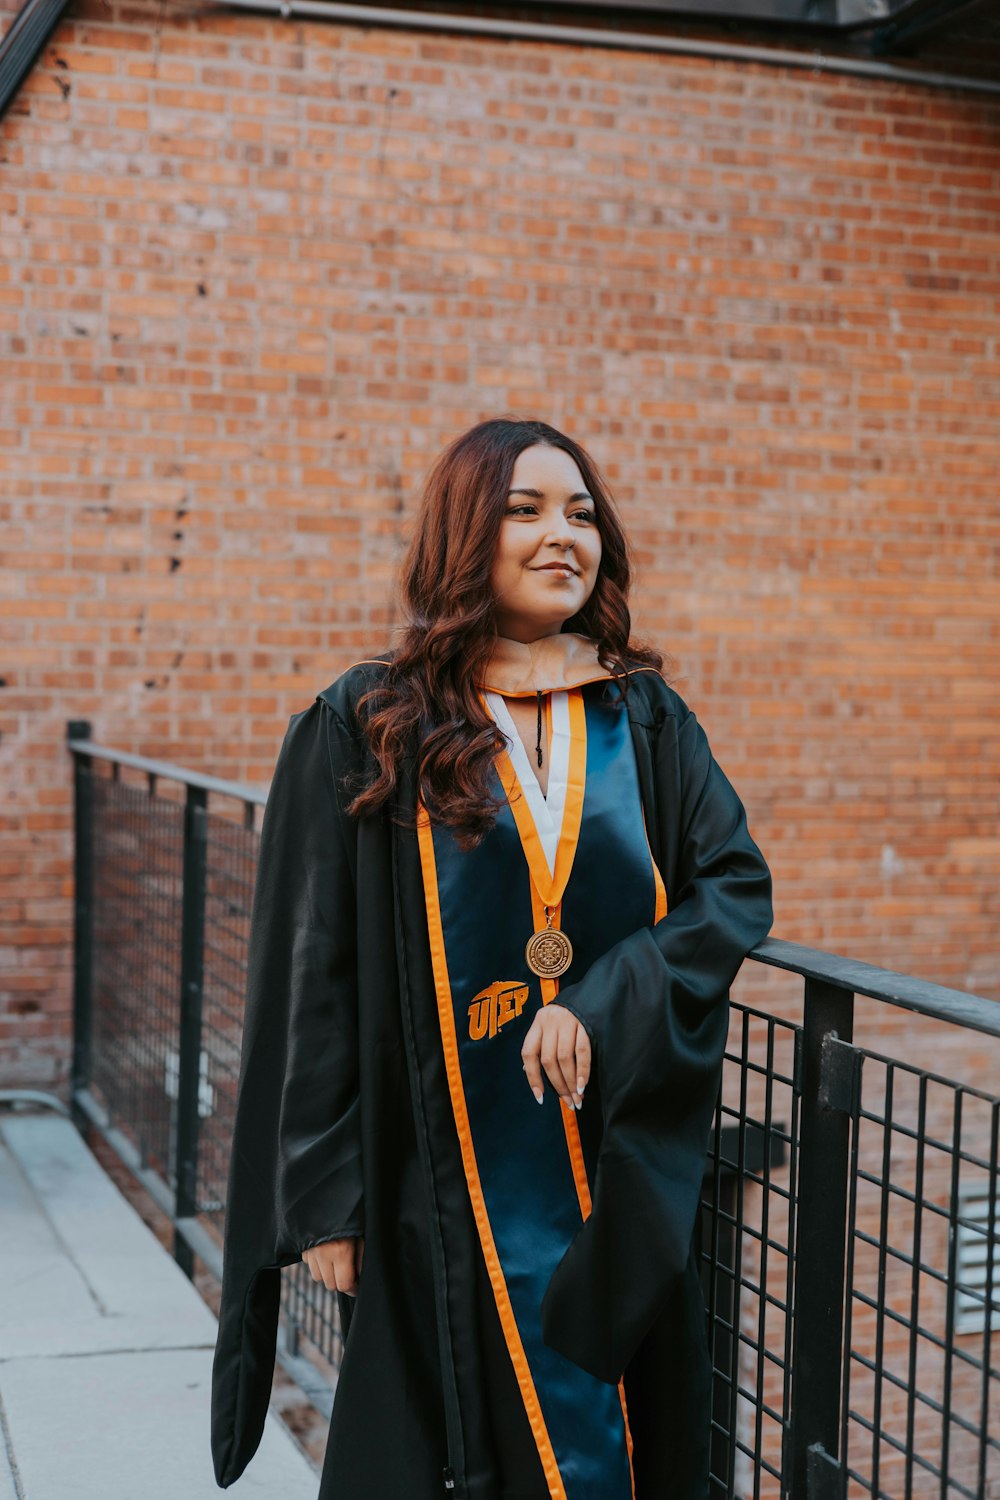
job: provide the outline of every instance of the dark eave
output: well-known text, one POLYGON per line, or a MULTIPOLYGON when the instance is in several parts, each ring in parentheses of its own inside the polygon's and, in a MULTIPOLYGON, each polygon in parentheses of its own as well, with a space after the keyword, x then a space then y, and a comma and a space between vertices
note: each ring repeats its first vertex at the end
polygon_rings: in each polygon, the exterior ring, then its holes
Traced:
POLYGON ((31 71, 49 36, 59 22, 68 0, 27 0, 0 41, 0 118, 4 113, 25 79, 31 71))
MULTIPOLYGON (((367 25, 414 26, 427 30, 616 47, 622 46, 845 73, 923 83, 929 87, 968 88, 1000 93, 1000 0, 701 0, 696 4, 672 0, 633 0, 627 5, 569 0, 528 0, 507 4, 398 0, 392 6, 373 0, 350 4, 324 0, 219 0, 219 9, 244 9, 284 16, 367 25)), ((4 114, 62 16, 67 0, 27 0, 0 43, 0 118, 4 114)))

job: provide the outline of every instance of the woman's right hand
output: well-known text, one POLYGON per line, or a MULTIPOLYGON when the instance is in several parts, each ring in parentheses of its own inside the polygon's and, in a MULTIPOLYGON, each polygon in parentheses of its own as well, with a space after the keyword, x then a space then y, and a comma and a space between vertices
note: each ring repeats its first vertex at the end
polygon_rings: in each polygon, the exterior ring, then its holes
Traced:
POLYGON ((363 1259, 364 1245, 363 1236, 331 1240, 304 1250, 302 1260, 309 1268, 313 1281, 322 1282, 330 1291, 338 1291, 356 1297, 363 1259))

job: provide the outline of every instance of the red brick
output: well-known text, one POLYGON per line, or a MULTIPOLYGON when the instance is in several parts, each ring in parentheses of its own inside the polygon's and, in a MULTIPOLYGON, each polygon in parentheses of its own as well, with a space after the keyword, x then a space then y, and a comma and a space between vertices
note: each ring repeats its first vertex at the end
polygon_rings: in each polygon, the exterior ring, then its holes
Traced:
MULTIPOLYGON (((634 610, 640 632, 674 657, 677 685, 698 712, 775 869, 777 934, 996 996, 997 841, 1000 401, 1000 142, 997 101, 978 94, 661 54, 505 42, 240 13, 198 19, 141 6, 62 19, 5 120, 0 316, 6 351, 0 436, 3 815, 0 1060, 3 1081, 65 1085, 71 984, 71 760, 63 745, 67 718, 90 718, 98 741, 265 785, 288 719, 348 664, 385 643, 399 616, 393 577, 424 472, 442 446, 472 421, 508 410, 542 417, 580 437, 613 480, 639 564, 634 610)), ((871 1006, 859 1031, 995 1088, 981 1045, 871 1006)), ((763 1007, 795 1013, 795 982, 749 968, 739 983, 763 1007)))

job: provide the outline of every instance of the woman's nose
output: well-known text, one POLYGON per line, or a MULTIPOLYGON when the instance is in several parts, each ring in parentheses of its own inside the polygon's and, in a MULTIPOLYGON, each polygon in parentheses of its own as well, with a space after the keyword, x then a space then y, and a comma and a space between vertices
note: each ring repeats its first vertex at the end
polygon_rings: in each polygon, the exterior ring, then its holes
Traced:
POLYGON ((567 517, 561 514, 553 518, 547 530, 546 537, 546 544, 554 544, 570 550, 575 545, 575 539, 567 517))

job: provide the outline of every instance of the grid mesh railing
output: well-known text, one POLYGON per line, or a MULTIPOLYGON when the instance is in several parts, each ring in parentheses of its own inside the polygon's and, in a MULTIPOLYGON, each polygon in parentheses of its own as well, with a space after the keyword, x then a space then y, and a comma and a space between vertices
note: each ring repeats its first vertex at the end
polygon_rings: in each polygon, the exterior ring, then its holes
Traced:
POLYGON ((846 1311, 846 1364, 841 1443, 852 1488, 864 1495, 961 1496, 974 1500, 1000 1495, 1000 1373, 994 1339, 1000 1332, 1000 1282, 997 1277, 998 1100, 993 1095, 876 1052, 856 1049, 858 1079, 852 1144, 847 1254, 850 1296, 846 1311))
POLYGON ((790 1397, 795 1263, 788 1247, 794 1243, 798 1146, 798 1101, 796 1072, 800 1027, 747 1006, 734 1003, 719 1102, 710 1142, 709 1165, 704 1182, 700 1242, 712 1364, 715 1372, 710 1493, 712 1497, 779 1494, 790 1397))
POLYGON ((92 1084, 103 1094, 115 1116, 128 1122, 144 1161, 174 1187, 177 1062, 177 1007, 180 990, 183 830, 183 808, 114 779, 100 778, 94 784, 94 822, 92 1084))
MULTIPOLYGON (((1000 1004, 834 956, 769 939, 750 955, 753 984, 767 1003, 734 1003, 718 1107, 708 1148, 698 1231, 713 1380, 711 1500, 951 1497, 1000 1498, 998 1136, 1000 1099, 988 1090, 1000 1054, 1000 1004), (853 1040, 858 1005, 867 1025, 898 1042, 876 1050, 853 1040), (775 969, 800 977, 801 987, 790 999, 775 969)), ((238 1077, 248 940, 263 792, 94 745, 80 722, 69 725, 76 784, 76 947, 73 1100, 78 1119, 100 1130, 173 1218, 177 1260, 192 1275, 195 1256, 219 1275, 225 1191, 238 1077)), ((279 1357, 320 1409, 330 1411, 342 1344, 336 1301, 300 1265, 284 1270, 279 1357)))

